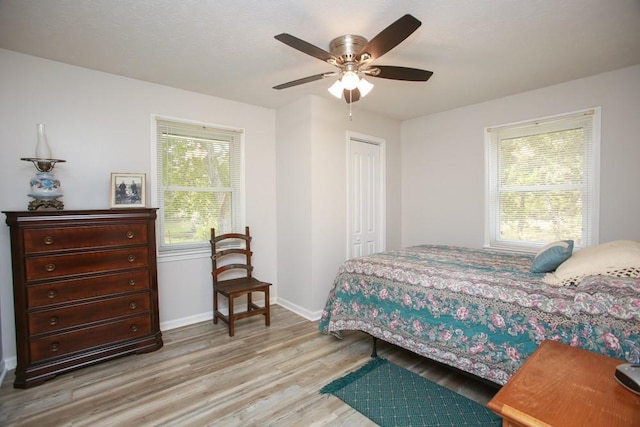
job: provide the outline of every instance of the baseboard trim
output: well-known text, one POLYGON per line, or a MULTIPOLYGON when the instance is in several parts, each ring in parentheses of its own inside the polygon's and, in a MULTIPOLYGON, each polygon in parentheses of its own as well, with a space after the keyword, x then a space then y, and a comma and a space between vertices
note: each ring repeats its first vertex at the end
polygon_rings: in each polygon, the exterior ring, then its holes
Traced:
POLYGON ((6 360, 0 359, 0 386, 2 385, 8 371, 5 361, 6 360))
POLYGON ((308 320, 312 321, 316 321, 320 319, 322 314, 322 310, 313 312, 308 310, 293 303, 287 300, 282 298, 278 298, 277 304, 303 317, 308 320))
POLYGON ((202 313, 195 315, 163 322, 160 323, 160 327, 161 331, 165 331, 206 321, 211 321, 213 317, 213 311, 207 311, 209 312, 202 313))
MULTIPOLYGON (((178 319, 162 322, 160 324, 160 330, 165 331, 206 321, 212 321, 213 317, 213 310, 206 312, 178 319)), ((220 306, 220 310, 223 314, 227 314, 227 306, 223 302, 220 306)), ((238 310, 246 310, 246 303, 235 306, 238 310)), ((259 305, 263 304, 263 300, 258 299, 254 301, 259 305)), ((270 300, 271 304, 277 304, 276 299, 272 298, 270 300)))

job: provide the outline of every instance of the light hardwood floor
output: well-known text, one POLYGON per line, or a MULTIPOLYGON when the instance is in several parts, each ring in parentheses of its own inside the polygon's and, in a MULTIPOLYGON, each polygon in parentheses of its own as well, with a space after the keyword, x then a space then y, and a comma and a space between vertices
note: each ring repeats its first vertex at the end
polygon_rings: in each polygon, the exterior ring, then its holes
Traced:
MULTIPOLYGON (((311 322, 279 306, 273 305, 271 327, 265 327, 262 316, 238 321, 235 337, 229 338, 225 324, 214 325, 210 321, 163 332, 165 346, 157 352, 128 356, 61 375, 39 386, 25 390, 13 389, 13 373, 8 374, 0 388, 0 426, 201 426, 205 425, 226 426, 370 426, 375 424, 333 396, 319 394, 319 389, 334 379, 356 369, 370 359, 371 339, 367 334, 349 331, 342 340, 320 334, 316 322, 311 322)), ((489 401, 498 389, 397 347, 379 341, 378 350, 380 356, 483 404, 489 401)))

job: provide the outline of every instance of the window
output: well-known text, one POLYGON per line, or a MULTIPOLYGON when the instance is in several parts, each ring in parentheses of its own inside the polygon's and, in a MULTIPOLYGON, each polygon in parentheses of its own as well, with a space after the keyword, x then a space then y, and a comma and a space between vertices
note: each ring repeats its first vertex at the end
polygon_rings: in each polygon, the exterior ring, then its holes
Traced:
POLYGON ((181 250, 205 248, 209 250, 210 229, 214 227, 217 233, 238 232, 242 224, 242 206, 243 196, 241 186, 242 167, 241 154, 242 131, 223 129, 207 125, 179 122, 156 118, 156 157, 157 205, 159 209, 159 251, 181 250))
POLYGON ((546 243, 557 240, 574 240, 575 247, 583 247, 597 243, 598 231, 597 215, 599 198, 597 181, 599 159, 599 108, 565 115, 526 122, 499 126, 486 129, 487 176, 487 245, 491 247, 521 250, 533 250, 546 243))

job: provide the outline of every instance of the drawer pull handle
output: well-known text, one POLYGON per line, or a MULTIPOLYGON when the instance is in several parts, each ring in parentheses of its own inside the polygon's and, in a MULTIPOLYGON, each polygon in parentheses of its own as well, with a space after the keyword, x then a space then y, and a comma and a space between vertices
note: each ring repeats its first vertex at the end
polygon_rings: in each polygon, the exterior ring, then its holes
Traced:
POLYGON ((128 284, 132 286, 135 286, 136 282, 135 279, 129 279, 128 284))
POLYGON ((50 299, 52 299, 56 297, 57 295, 57 291, 53 289, 52 289, 47 292, 47 297, 50 299))
POLYGON ((135 325, 131 325, 130 327, 130 331, 133 332, 137 332, 138 330, 138 326, 134 324, 135 325))
POLYGON ((55 342, 50 345, 50 350, 53 352, 57 352, 59 350, 60 346, 61 345, 57 342, 55 342))
POLYGON ((58 320, 58 316, 51 316, 49 319, 49 325, 53 326, 57 324, 59 319, 58 320))
POLYGON ((126 234, 126 238, 128 239, 132 239, 134 236, 135 235, 133 231, 127 231, 126 234))
POLYGON ((131 301, 129 304, 129 308, 132 310, 135 310, 137 307, 137 305, 135 301, 131 301))
POLYGON ((53 272, 56 268, 55 264, 51 263, 49 263, 45 265, 45 270, 48 272, 53 272))
POLYGON ((127 259, 129 263, 130 262, 134 262, 136 259, 135 255, 128 255, 127 259))
POLYGON ((45 236, 43 240, 44 244, 46 245, 50 245, 54 243, 54 238, 51 236, 45 236))

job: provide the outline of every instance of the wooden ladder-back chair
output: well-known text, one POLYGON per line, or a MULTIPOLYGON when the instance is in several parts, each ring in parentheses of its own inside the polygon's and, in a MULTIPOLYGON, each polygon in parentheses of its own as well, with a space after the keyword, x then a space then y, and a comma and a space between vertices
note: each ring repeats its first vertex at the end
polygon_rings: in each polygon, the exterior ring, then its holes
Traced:
POLYGON ((223 320, 228 325, 230 337, 234 337, 234 322, 239 319, 264 314, 266 327, 270 325, 269 291, 271 284, 258 280, 252 276, 253 267, 251 261, 252 252, 250 246, 251 239, 249 227, 247 226, 244 234, 238 233, 229 233, 216 236, 214 227, 211 231, 211 249, 213 289, 213 302, 214 308, 213 323, 217 324, 219 319, 223 320), (235 312, 234 300, 242 295, 247 295, 247 311, 235 312), (231 270, 244 270, 243 277, 238 277, 221 280, 219 276, 231 270), (228 316, 219 311, 218 298, 220 294, 228 300, 228 316), (264 306, 260 307, 252 301, 252 292, 264 292, 264 306), (227 263, 220 263, 221 259, 227 257, 227 263), (238 241, 242 244, 238 247, 238 241))

